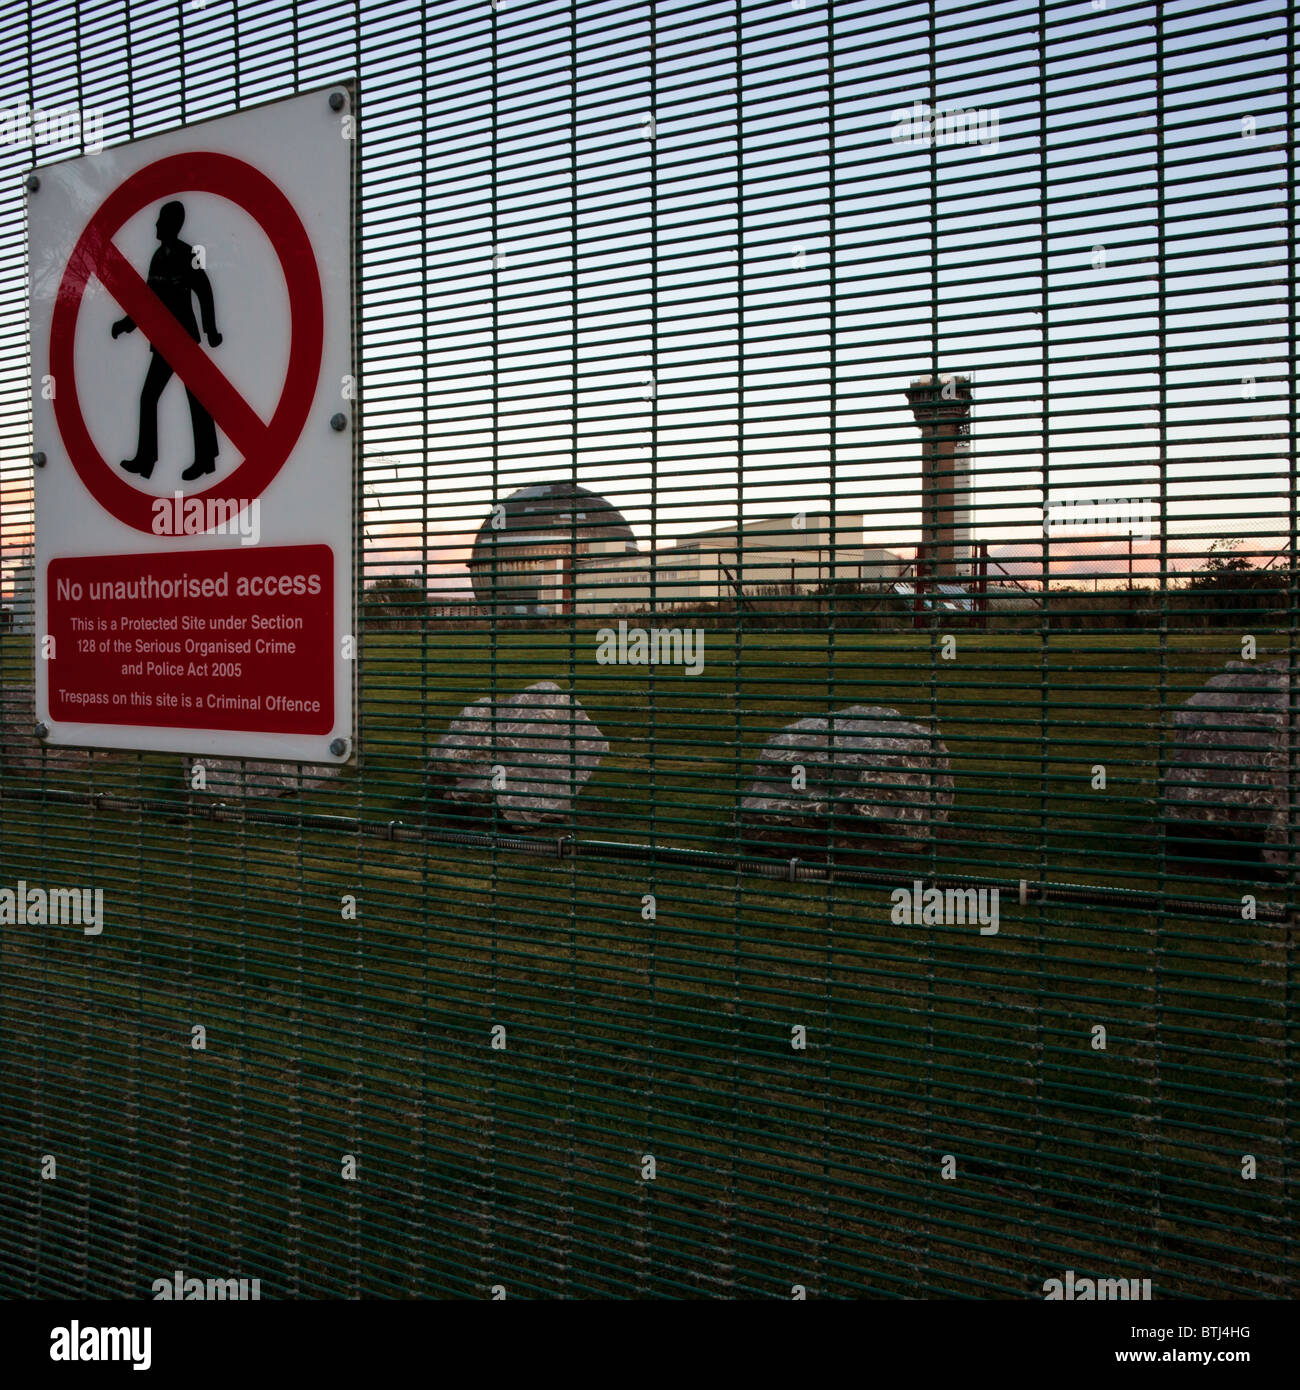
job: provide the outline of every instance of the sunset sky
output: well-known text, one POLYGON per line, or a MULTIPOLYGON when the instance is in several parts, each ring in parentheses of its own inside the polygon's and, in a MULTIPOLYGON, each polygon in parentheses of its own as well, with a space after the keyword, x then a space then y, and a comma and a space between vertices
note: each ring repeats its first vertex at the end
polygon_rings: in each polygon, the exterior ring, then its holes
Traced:
MULTIPOLYGON (((1280 545, 1288 520, 1284 15, 1261 3, 1218 16, 1215 78, 1172 76, 1198 59, 1206 19, 1192 3, 1163 6, 1166 93, 1161 154, 1153 104, 1157 51, 1154 5, 1058 5, 1050 12, 1046 67, 1040 71, 1036 4, 938 5, 935 85, 930 87, 929 6, 887 24, 866 4, 835 7, 792 0, 744 7, 740 47, 718 27, 735 6, 711 3, 657 7, 658 64, 644 60, 651 8, 621 3, 578 5, 521 3, 465 12, 463 47, 445 41, 394 77, 377 55, 422 42, 417 9, 396 3, 363 7, 360 34, 330 22, 330 6, 301 6, 296 46, 288 7, 268 5, 235 27, 229 4, 131 13, 136 63, 127 79, 107 60, 79 92, 53 50, 34 88, 9 56, 6 89, 40 107, 73 101, 103 112, 106 141, 158 130, 359 70, 362 95, 361 268, 368 572, 421 569, 455 587, 470 540, 493 500, 529 483, 571 477, 611 499, 647 547, 704 528, 809 509, 867 514, 866 543, 908 548, 917 541, 920 440, 903 395, 909 380, 936 367, 973 377, 974 536, 999 547, 1038 546, 1044 501, 1098 493, 1157 499, 1164 447, 1169 549, 1203 550, 1217 536, 1280 545), (978 113, 983 140, 937 147, 898 138, 900 117, 928 104, 978 113), (183 88, 170 63, 178 42, 190 60, 183 88), (243 82, 232 92, 227 77, 237 50, 243 82), (496 73, 484 37, 496 25, 496 73)), ((0 321, 0 495, 7 567, 29 542, 26 327, 11 308, 0 321)), ((7 306, 23 302, 23 170, 78 149, 0 145, 0 295, 7 306)))

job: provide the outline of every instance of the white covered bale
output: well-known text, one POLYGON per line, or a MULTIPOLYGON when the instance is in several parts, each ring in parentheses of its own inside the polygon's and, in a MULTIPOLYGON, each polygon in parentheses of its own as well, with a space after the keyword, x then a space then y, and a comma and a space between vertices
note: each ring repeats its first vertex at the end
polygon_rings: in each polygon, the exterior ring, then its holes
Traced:
POLYGON ((825 828, 851 832, 856 820, 862 829, 878 830, 910 844, 926 842, 949 816, 954 788, 948 752, 932 725, 908 719, 890 707, 853 706, 833 714, 808 717, 790 725, 769 738, 756 764, 753 780, 740 805, 741 823, 757 831, 813 831, 825 828))
POLYGON ((429 752, 426 773, 432 795, 447 802, 496 810, 510 823, 526 827, 567 819, 575 800, 608 751, 608 742, 574 697, 551 681, 543 681, 502 700, 484 696, 464 708, 429 752))

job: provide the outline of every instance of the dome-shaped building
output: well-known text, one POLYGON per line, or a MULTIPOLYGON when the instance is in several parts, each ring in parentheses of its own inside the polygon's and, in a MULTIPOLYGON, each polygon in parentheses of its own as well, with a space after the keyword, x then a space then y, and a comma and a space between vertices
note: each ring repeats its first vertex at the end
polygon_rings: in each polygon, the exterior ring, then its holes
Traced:
POLYGON ((474 593, 479 603, 500 614, 560 614, 572 611, 574 576, 591 558, 637 553, 638 546, 632 530, 620 512, 601 496, 569 481, 526 486, 494 506, 478 532, 468 564, 474 593))

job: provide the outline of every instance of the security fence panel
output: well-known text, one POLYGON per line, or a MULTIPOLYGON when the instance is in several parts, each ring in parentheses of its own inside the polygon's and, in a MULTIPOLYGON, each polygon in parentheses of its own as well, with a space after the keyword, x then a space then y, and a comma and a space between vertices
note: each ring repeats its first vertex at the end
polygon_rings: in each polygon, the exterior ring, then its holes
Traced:
MULTIPOLYGON (((0 4, 0 1007, 0 1292, 10 1297, 929 1298, 1281 1298, 1296 1294, 1294 1159, 1297 667, 1296 1, 957 0, 487 0, 0 4), (36 622, 35 474, 62 458, 32 427, 60 382, 28 318, 29 291, 66 270, 34 233, 32 171, 310 92, 354 148, 355 367, 338 386, 356 449, 356 744, 306 763, 216 754, 199 729, 183 752, 70 746, 38 722, 34 692, 63 659, 36 622)), ((156 390, 158 473, 123 486, 199 497, 248 455, 220 429, 216 480, 176 481, 200 438, 183 382, 156 390)), ((75 368, 134 401, 150 357, 140 334, 75 368)), ((154 251, 152 202, 113 244, 137 267, 154 251)), ((112 468, 136 446, 134 406, 94 442, 112 468)), ((220 323, 224 266, 216 246, 206 262, 220 323)))

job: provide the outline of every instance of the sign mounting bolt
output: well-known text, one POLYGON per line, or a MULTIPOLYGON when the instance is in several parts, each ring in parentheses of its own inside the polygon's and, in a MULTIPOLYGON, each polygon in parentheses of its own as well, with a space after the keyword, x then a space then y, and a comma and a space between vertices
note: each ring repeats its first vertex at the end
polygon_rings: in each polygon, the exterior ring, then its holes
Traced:
POLYGON ((340 412, 334 414, 330 420, 330 427, 336 432, 341 432, 346 428, 347 422, 346 416, 340 412))
POLYGON ((342 757, 347 750, 347 743, 345 739, 339 738, 332 740, 329 746, 329 750, 330 754, 336 757, 342 757))
POLYGON ((33 463, 38 468, 44 467, 47 462, 47 456, 44 451, 36 450, 32 456, 33 463))
POLYGON ((337 90, 330 93, 329 100, 330 109, 337 112, 343 109, 346 100, 344 94, 337 90))
POLYGON ((34 192, 38 191, 41 185, 41 181, 39 175, 35 173, 32 173, 27 176, 26 185, 29 191, 34 192))
POLYGON ((39 740, 44 740, 48 738, 49 734, 49 730, 46 724, 42 722, 37 722, 34 729, 35 737, 39 740))

